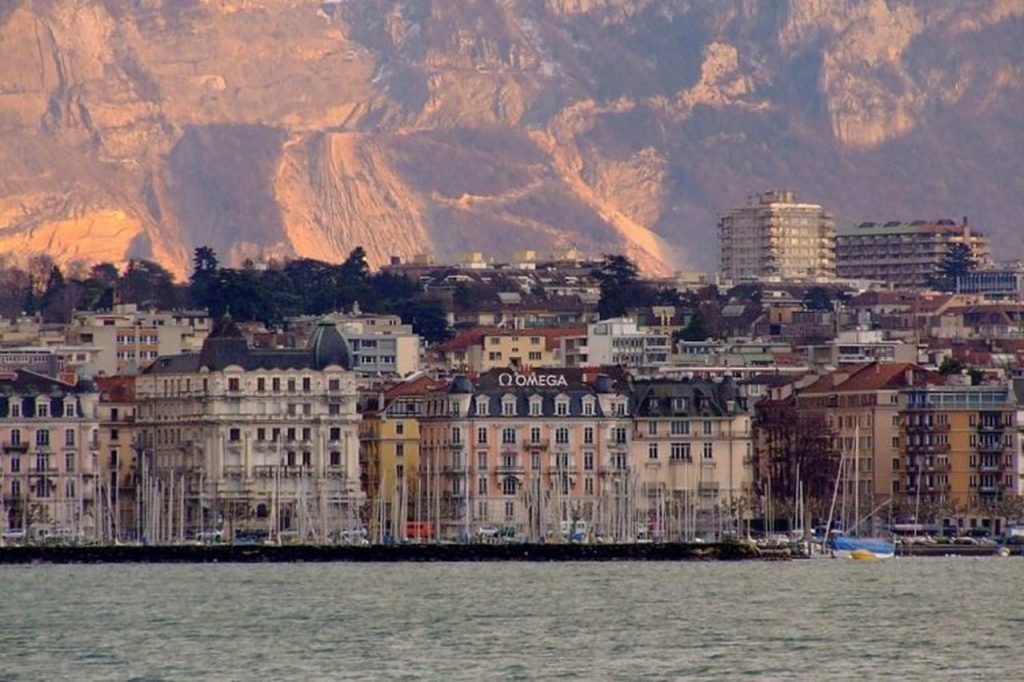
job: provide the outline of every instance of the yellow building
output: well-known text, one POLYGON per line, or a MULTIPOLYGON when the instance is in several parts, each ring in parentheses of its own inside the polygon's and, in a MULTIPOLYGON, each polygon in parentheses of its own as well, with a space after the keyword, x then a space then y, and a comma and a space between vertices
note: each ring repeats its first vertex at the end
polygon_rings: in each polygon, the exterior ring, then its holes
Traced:
POLYGON ((935 518, 930 520, 960 526, 973 525, 979 520, 999 534, 999 503, 1016 495, 1016 455, 1015 397, 1009 386, 946 385, 907 389, 900 396, 904 437, 905 489, 907 504, 928 509, 935 518))
POLYGON ((450 367, 461 370, 482 373, 495 369, 504 369, 512 366, 527 368, 544 368, 561 367, 565 364, 560 349, 560 340, 566 337, 585 336, 584 330, 576 328, 542 328, 518 329, 478 328, 463 333, 444 344, 443 349, 450 367))
POLYGON ((373 409, 364 411, 360 429, 360 457, 367 503, 367 527, 372 541, 379 542, 389 536, 396 540, 411 539, 407 522, 411 517, 417 497, 417 475, 419 464, 420 432, 419 418, 422 412, 423 396, 428 392, 437 389, 441 384, 427 377, 420 377, 414 380, 394 385, 379 396, 373 409))

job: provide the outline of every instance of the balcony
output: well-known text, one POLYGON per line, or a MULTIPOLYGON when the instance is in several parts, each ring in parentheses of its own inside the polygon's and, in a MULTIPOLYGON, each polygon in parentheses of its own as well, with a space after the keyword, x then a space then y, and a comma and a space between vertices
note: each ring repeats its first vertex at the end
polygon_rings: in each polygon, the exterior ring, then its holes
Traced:
POLYGON ((1001 441, 1000 442, 990 443, 992 442, 985 443, 981 443, 977 446, 978 452, 986 452, 1001 453, 1006 447, 1001 441))
POLYGON ((223 475, 227 478, 243 478, 245 473, 245 467, 238 465, 239 466, 232 465, 232 466, 223 466, 223 475))
POLYGON ((550 444, 550 439, 541 439, 539 440, 532 440, 524 444, 525 449, 541 450, 545 450, 549 448, 550 444))
POLYGON ((463 475, 467 473, 467 468, 465 464, 456 464, 454 465, 446 465, 442 466, 442 473, 446 475, 463 475))
POLYGON ((525 472, 525 467, 518 465, 499 464, 495 469, 496 473, 500 476, 507 475, 523 475, 525 472))
POLYGON ((29 446, 27 442, 11 443, 13 442, 4 442, 2 447, 4 452, 27 452, 29 446))
POLYGON ((978 426, 978 431, 985 433, 989 433, 1002 432, 1006 427, 1002 424, 987 423, 983 423, 978 426))
POLYGON ((465 445, 462 441, 458 442, 449 442, 447 445, 448 448, 452 450, 460 450, 464 449, 465 445))
POLYGON ((707 495, 709 496, 718 495, 720 491, 720 484, 717 482, 708 482, 702 481, 698 483, 698 493, 701 495, 707 495))

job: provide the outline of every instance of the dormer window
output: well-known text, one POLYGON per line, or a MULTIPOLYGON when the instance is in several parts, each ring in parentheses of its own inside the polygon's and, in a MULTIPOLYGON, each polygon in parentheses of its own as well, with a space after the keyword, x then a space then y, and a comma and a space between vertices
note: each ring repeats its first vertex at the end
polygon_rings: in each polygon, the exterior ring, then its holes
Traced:
POLYGON ((10 417, 15 418, 21 418, 21 406, 20 402, 11 402, 10 407, 10 417))
POLYGON ((672 405, 673 411, 680 412, 685 412, 687 409, 687 399, 684 397, 674 397, 672 400, 672 405))
POLYGON ((567 416, 569 413, 569 398, 565 396, 559 396, 555 402, 555 412, 556 416, 567 416))
POLYGON ((476 400, 476 412, 478 416, 489 416, 489 401, 487 396, 479 396, 476 400))
POLYGON ((529 408, 529 416, 542 416, 543 399, 539 396, 535 396, 530 399, 529 408))
POLYGON ((502 400, 502 416, 516 416, 516 401, 514 396, 505 396, 502 400))
POLYGON ((592 397, 588 397, 583 400, 582 407, 582 412, 584 416, 595 416, 595 402, 592 397))
POLYGON ((64 404, 64 417, 75 417, 75 403, 70 401, 65 403, 64 404))
POLYGON ((49 416, 49 406, 48 402, 44 401, 40 401, 36 403, 36 416, 41 418, 49 416))

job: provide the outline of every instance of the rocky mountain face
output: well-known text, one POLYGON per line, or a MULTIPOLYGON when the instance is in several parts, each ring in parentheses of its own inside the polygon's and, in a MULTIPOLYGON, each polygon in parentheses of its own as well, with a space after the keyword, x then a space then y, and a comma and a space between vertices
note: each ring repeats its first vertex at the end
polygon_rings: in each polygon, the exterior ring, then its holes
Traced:
POLYGON ((185 277, 193 247, 210 244, 227 263, 283 255, 339 260, 361 244, 374 264, 427 251, 446 257, 470 249, 507 257, 516 249, 577 245, 583 252, 623 251, 653 273, 684 267, 715 268, 715 214, 763 188, 787 188, 834 211, 839 225, 863 221, 968 215, 1010 257, 1020 256, 1018 220, 1024 209, 1024 1, 965 3, 958 0, 722 0, 152 0, 5 0, 0 6, 0 252, 17 257, 43 250, 63 262, 152 258, 185 277))

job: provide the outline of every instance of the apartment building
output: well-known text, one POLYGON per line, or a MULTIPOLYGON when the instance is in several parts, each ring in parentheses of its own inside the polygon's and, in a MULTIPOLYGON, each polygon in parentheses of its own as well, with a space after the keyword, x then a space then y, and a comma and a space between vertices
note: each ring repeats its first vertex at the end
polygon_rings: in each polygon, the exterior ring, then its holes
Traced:
POLYGON ((691 539, 722 529, 742 529, 742 522, 751 517, 758 507, 754 487, 753 432, 745 398, 741 397, 731 375, 719 381, 636 381, 632 386, 634 428, 630 458, 637 477, 641 513, 654 539, 691 539))
POLYGON ((105 500, 110 510, 110 537, 120 540, 137 540, 141 537, 137 509, 136 448, 138 444, 136 428, 136 376, 114 376, 110 377, 97 377, 95 381, 99 390, 98 413, 99 417, 97 474, 104 483, 105 500))
POLYGON ((446 383, 422 375, 388 387, 371 397, 369 406, 363 410, 360 426, 360 467, 363 477, 365 495, 370 508, 368 526, 371 541, 421 539, 415 526, 410 533, 410 522, 416 519, 416 500, 420 497, 419 480, 420 419, 427 395, 444 387, 446 383))
POLYGON ((382 315, 362 313, 356 303, 351 313, 332 313, 323 318, 315 316, 302 316, 286 319, 286 326, 300 344, 309 339, 322 319, 327 319, 335 323, 352 348, 353 370, 361 376, 405 376, 419 371, 422 346, 420 337, 396 315, 382 315))
POLYGON ((23 370, 0 374, 0 437, 3 453, 0 459, 0 528, 7 538, 56 536, 64 540, 102 539, 101 530, 106 511, 99 495, 96 476, 99 420, 97 411, 98 393, 95 384, 86 380, 73 385, 23 370))
MULTIPOLYGON (((967 385, 963 381, 949 385, 908 388, 900 392, 900 405, 903 419, 900 486, 908 507, 925 508, 937 518, 932 519, 964 526, 963 519, 983 515, 996 517, 999 501, 1019 493, 1020 475, 1019 438, 1016 422, 1016 397, 1010 385, 967 385)), ((1001 529, 993 527, 991 531, 998 533, 1001 529)))
POLYGON ((564 339, 583 338, 583 328, 549 328, 507 329, 491 327, 474 329, 463 332, 443 344, 442 348, 448 367, 461 371, 481 373, 495 369, 513 367, 548 368, 565 366, 561 346, 564 339))
POLYGON ((305 349, 251 349, 235 324, 227 318, 220 320, 197 354, 162 357, 141 373, 136 382, 138 428, 140 432, 143 535, 150 540, 177 539, 216 525, 231 533, 242 531, 281 538, 327 541, 360 527, 359 510, 362 500, 358 454, 358 416, 351 348, 329 319, 318 326, 305 349))
POLYGON ((501 533, 535 541, 576 536, 635 539, 639 528, 647 528, 636 480, 629 458, 632 427, 625 376, 620 373, 610 376, 579 369, 540 369, 519 371, 495 370, 482 374, 473 382, 460 375, 444 390, 427 395, 421 420, 421 493, 416 503, 419 520, 432 523, 446 539, 501 533))
MULTIPOLYGON (((797 409, 805 418, 804 423, 822 423, 831 440, 833 451, 838 455, 840 507, 848 512, 845 517, 840 513, 835 518, 842 520, 846 528, 852 528, 857 514, 862 519, 881 504, 885 504, 892 498, 901 499, 905 491, 907 471, 903 453, 904 441, 901 429, 901 391, 943 382, 942 376, 910 363, 874 362, 839 368, 798 392, 797 409)), ((868 524, 882 522, 878 516, 865 520, 868 524)))
POLYGON ((96 312, 86 311, 75 312, 67 332, 68 344, 93 347, 98 351, 93 361, 94 369, 107 375, 122 373, 128 368, 141 368, 163 355, 174 355, 198 351, 210 330, 210 319, 205 311, 159 311, 141 310, 134 304, 118 304, 109 311, 96 312))
POLYGON ((802 279, 830 279, 835 277, 835 237, 833 217, 819 205, 798 202, 795 193, 790 191, 772 191, 750 196, 745 205, 720 215, 718 225, 720 240, 720 271, 723 278, 732 281, 761 278, 802 279))
POLYGON ((883 223, 865 222, 839 232, 836 238, 836 267, 839 277, 883 281, 900 288, 926 288, 941 275, 941 266, 951 246, 962 243, 968 246, 974 260, 980 265, 989 262, 990 250, 987 238, 967 224, 966 219, 960 224, 948 219, 937 220, 891 221, 883 223))
POLYGON ((587 325, 586 338, 586 347, 574 349, 573 362, 578 362, 580 366, 596 367, 601 366, 618 366, 634 368, 649 368, 667 365, 671 349, 671 335, 641 328, 634 318, 611 318, 587 325))

